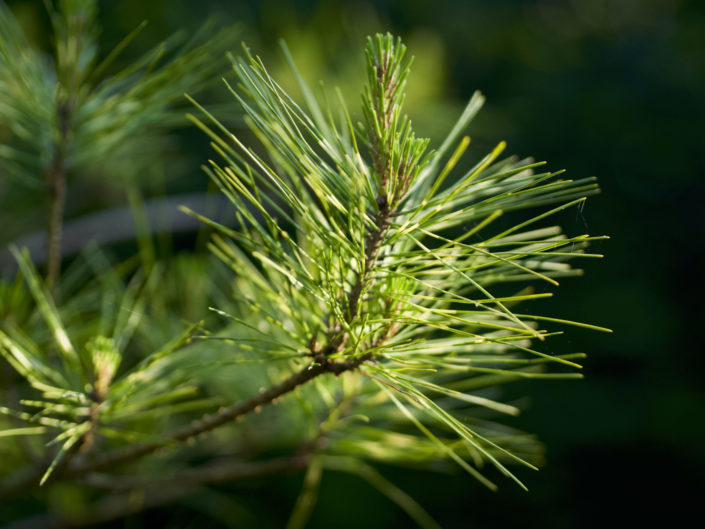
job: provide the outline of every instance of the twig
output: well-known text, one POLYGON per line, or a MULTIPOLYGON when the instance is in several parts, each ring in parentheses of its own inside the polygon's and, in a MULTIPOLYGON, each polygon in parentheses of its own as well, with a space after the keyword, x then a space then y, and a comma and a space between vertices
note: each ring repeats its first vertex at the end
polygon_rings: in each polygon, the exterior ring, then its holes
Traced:
POLYGON ((244 462, 240 460, 234 461, 221 458, 201 467, 188 469, 158 477, 132 476, 127 475, 117 476, 101 474, 87 474, 81 481, 93 487, 115 491, 126 491, 131 489, 142 488, 159 489, 177 484, 181 487, 225 482, 279 472, 278 471, 304 468, 310 460, 310 453, 302 453, 294 456, 286 457, 260 462, 244 462))
POLYGON ((175 429, 167 433, 162 440, 152 442, 133 445, 113 451, 86 462, 69 465, 62 474, 63 477, 74 477, 96 470, 114 467, 140 458, 170 444, 188 440, 210 431, 222 425, 236 420, 242 416, 274 401, 305 383, 325 373, 331 373, 338 375, 355 369, 372 357, 369 353, 358 357, 348 362, 333 362, 329 361, 307 367, 257 395, 228 407, 221 408, 217 413, 205 415, 187 426, 175 429))
POLYGON ((112 489, 117 492, 104 498, 88 511, 76 517, 59 517, 47 514, 26 519, 7 526, 3 529, 27 529, 32 528, 55 529, 66 529, 90 526, 111 521, 173 501, 198 491, 200 486, 207 484, 228 482, 265 476, 282 472, 299 470, 305 468, 311 458, 309 453, 252 463, 216 461, 200 468, 190 469, 157 479, 148 479, 138 476, 129 476, 111 477, 93 474, 86 476, 85 482, 95 487, 112 489))
POLYGON ((386 200, 381 194, 378 202, 380 209, 376 216, 376 229, 370 233, 366 239, 365 259, 363 265, 362 270, 358 271, 355 283, 351 289, 348 299, 348 317, 352 320, 356 315, 358 306, 361 296, 370 274, 370 272, 377 258, 381 244, 388 229, 391 215, 386 200))

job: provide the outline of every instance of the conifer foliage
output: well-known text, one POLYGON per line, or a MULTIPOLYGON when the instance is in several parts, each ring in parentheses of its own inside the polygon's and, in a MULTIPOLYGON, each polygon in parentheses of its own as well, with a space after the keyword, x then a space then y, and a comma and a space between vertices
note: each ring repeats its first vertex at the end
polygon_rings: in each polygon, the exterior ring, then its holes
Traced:
MULTIPOLYGON (((76 513, 63 513, 62 524, 93 524, 168 502, 208 485, 295 469, 306 469, 302 490, 289 520, 290 528, 303 527, 311 514, 324 470, 348 472, 367 480, 424 527, 438 527, 422 507, 374 468, 374 461, 439 468, 458 466, 488 487, 495 488, 492 467, 523 486, 512 464, 536 469, 541 450, 533 438, 500 423, 501 415, 518 415, 519 409, 500 400, 499 385, 521 379, 579 378, 581 354, 557 355, 544 352, 543 344, 567 325, 595 326, 517 311, 519 303, 551 296, 546 287, 535 293, 530 281, 557 287, 559 279, 581 273, 567 264, 573 257, 599 257, 585 252, 589 235, 568 236, 546 222, 559 212, 578 205, 598 189, 593 179, 569 180, 531 160, 503 156, 504 142, 471 164, 465 161, 471 138, 462 135, 485 100, 476 92, 448 135, 441 143, 417 137, 402 107, 411 61, 401 40, 382 34, 369 38, 365 49, 367 78, 360 112, 350 111, 343 100, 321 106, 283 48, 303 95, 301 104, 283 90, 261 61, 245 48, 241 57, 229 56, 237 83, 225 82, 260 145, 251 147, 192 98, 198 111, 187 117, 210 137, 218 159, 203 167, 232 205, 237 222, 227 226, 184 208, 214 230, 209 249, 230 268, 225 289, 213 288, 211 313, 165 340, 151 328, 163 321, 149 312, 178 272, 167 264, 144 268, 132 263, 112 266, 96 251, 85 253, 82 266, 101 278, 80 282, 70 298, 59 304, 25 252, 14 250, 24 282, 3 285, 0 298, 17 313, 0 321, 0 354, 24 381, 18 406, 10 406, 11 392, 4 393, 0 439, 8 453, 27 450, 36 458, 23 468, 6 468, 0 495, 9 496, 28 489, 74 482, 85 505, 76 513), (517 223, 513 210, 527 210, 517 223)), ((112 116, 93 138, 71 143, 76 164, 109 151, 116 136, 145 126, 136 116, 107 111, 127 95, 110 80, 95 93, 114 95, 71 108, 76 113, 92 111, 112 116)), ((8 50, 15 28, 3 10, 2 67, 40 68, 33 57, 15 65, 8 50)), ((15 145, 0 150, 19 176, 24 168, 15 145)), ((153 103, 144 86, 127 92, 147 110, 153 103)), ((21 133, 20 117, 8 116, 8 122, 21 133)), ((11 86, 13 76, 0 74, 0 83, 11 86)), ((216 275, 203 274, 203 283, 215 282, 216 275)))

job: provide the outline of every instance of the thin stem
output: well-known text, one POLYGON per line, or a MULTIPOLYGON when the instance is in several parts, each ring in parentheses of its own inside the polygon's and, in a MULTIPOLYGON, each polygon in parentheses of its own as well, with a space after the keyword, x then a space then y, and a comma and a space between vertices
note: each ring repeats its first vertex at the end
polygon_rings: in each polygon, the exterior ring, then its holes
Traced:
POLYGON ((137 476, 107 476, 95 474, 88 475, 84 481, 90 485, 116 491, 101 500, 92 508, 78 516, 60 517, 53 515, 41 515, 22 521, 20 527, 44 527, 54 529, 64 529, 82 527, 90 527, 138 513, 198 492, 201 485, 228 482, 266 476, 283 472, 300 470, 306 467, 310 460, 310 454, 304 453, 292 456, 252 463, 245 463, 241 461, 217 461, 200 468, 190 469, 157 480, 144 478, 137 476))
POLYGON ((49 185, 49 218, 47 240, 47 263, 46 280, 48 288, 53 289, 57 283, 60 273, 62 229, 65 201, 65 173, 60 169, 56 167, 52 167, 47 173, 49 185))
POLYGON ((386 202, 381 196, 380 201, 380 209, 376 217, 376 229, 367 235, 366 243, 365 259, 363 265, 362 270, 358 271, 356 279, 351 289, 348 299, 348 324, 356 317, 359 303, 374 264, 375 263, 383 240, 389 226, 391 215, 386 202))
MULTIPOLYGON (((322 363, 312 365, 293 374, 281 382, 250 398, 221 409, 216 414, 208 414, 186 426, 170 431, 160 440, 149 443, 136 444, 112 451, 88 461, 72 463, 56 470, 51 477, 52 482, 71 477, 78 477, 97 470, 108 469, 136 460, 171 444, 194 438, 245 415, 277 400, 299 386, 325 373, 332 373, 338 376, 344 372, 353 370, 372 357, 369 353, 348 362, 334 362, 324 359, 322 363)), ((13 496, 35 485, 44 472, 49 461, 45 460, 20 472, 12 479, 8 479, 0 489, 0 498, 13 496)))
MULTIPOLYGON (((356 278, 348 295, 347 310, 347 324, 351 323, 356 318, 361 298, 379 253, 380 248, 390 225, 391 220, 394 215, 393 207, 398 201, 397 197, 392 197, 391 205, 388 196, 388 187, 396 175, 392 175, 391 157, 393 133, 387 134, 390 143, 386 146, 383 141, 384 134, 378 135, 374 124, 368 123, 367 127, 370 138, 370 151, 374 168, 380 183, 376 203, 378 209, 375 218, 375 228, 365 237, 365 258, 361 268, 356 274, 356 278)), ((385 56, 385 64, 376 66, 376 75, 379 83, 383 88, 381 92, 376 92, 377 100, 373 102, 376 107, 382 130, 389 133, 392 126, 392 114, 394 91, 397 85, 388 72, 390 56, 385 56)), ((336 339, 332 340, 326 353, 331 354, 339 351, 344 345, 347 340, 347 334, 343 333, 336 339)))
POLYGON ((45 176, 48 188, 49 198, 49 213, 47 237, 47 257, 46 278, 47 286, 53 290, 58 281, 60 274, 63 221, 66 198, 66 182, 67 170, 65 161, 71 113, 71 103, 63 102, 58 105, 58 119, 59 137, 55 149, 52 165, 45 170, 45 176))
POLYGON ((88 462, 74 464, 67 467, 62 475, 68 477, 73 477, 82 475, 88 472, 112 467, 132 461, 154 452, 165 446, 175 443, 189 440, 239 418, 277 400, 284 395, 292 391, 301 385, 325 373, 332 373, 337 376, 344 372, 354 370, 364 362, 370 359, 371 355, 367 354, 358 357, 348 362, 335 362, 327 361, 307 367, 293 374, 281 382, 260 393, 245 400, 224 408, 213 414, 207 414, 186 426, 175 429, 165 435, 163 439, 149 443, 136 444, 110 452, 88 462))

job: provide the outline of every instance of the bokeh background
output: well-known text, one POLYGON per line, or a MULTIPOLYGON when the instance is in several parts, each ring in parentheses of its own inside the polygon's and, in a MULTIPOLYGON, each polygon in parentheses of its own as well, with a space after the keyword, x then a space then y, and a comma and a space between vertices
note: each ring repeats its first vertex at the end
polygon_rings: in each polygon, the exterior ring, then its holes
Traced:
MULTIPOLYGON (((277 42, 285 39, 303 75, 310 80, 326 79, 326 86, 340 86, 354 107, 364 74, 361 52, 365 35, 386 30, 402 36, 416 60, 409 86, 408 110, 420 134, 437 138, 449 128, 474 90, 481 89, 489 101, 469 130, 476 155, 505 139, 511 152, 549 161, 551 170, 565 168, 573 178, 598 175, 603 192, 580 209, 568 210, 561 220, 569 233, 610 234, 611 239, 592 246, 605 260, 584 262, 585 277, 566 280, 550 303, 542 302, 540 311, 613 328, 611 336, 575 329, 554 345, 563 352, 587 352, 584 381, 520 383, 508 388, 509 400, 521 398, 526 410, 513 425, 538 434, 547 446, 545 466, 537 473, 518 471, 531 492, 524 493, 507 480, 495 494, 465 476, 427 473, 381 466, 382 473, 408 491, 445 527, 641 527, 678 524, 686 514, 701 513, 705 465, 705 348, 702 344, 705 253, 705 2, 697 0, 600 0, 438 1, 407 0, 374 2, 178 0, 100 1, 101 40, 106 51, 145 18, 150 26, 126 51, 122 60, 127 63, 177 30, 193 31, 210 17, 225 25, 238 23, 244 40, 288 86, 293 86, 277 42)), ((221 488, 221 499, 192 499, 116 523, 113 527, 282 527, 295 500, 301 476, 292 475, 221 488)), ((330 473, 324 477, 322 492, 309 527, 408 527, 412 522, 368 485, 350 476, 330 473)), ((175 134, 170 157, 157 169, 167 176, 158 190, 145 185, 146 196, 204 191, 208 185, 198 166, 211 156, 207 142, 198 131, 186 127, 175 134)), ((8 4, 38 47, 48 47, 48 22, 40 0, 9 0, 8 4)), ((42 227, 43 220, 22 213, 0 189, 2 244, 29 234, 42 227)), ((125 197, 105 181, 82 197, 69 200, 68 218, 123 203, 125 197)), ((230 102, 223 88, 217 84, 198 97, 205 102, 230 102)), ((230 119, 239 126, 234 105, 230 119)))

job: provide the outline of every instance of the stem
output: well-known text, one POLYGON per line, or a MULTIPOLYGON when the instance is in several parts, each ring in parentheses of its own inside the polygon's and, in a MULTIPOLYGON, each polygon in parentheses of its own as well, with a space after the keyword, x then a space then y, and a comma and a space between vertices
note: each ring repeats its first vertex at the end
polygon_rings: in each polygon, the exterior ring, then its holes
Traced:
POLYGON ((356 280, 351 289, 348 299, 348 323, 350 323, 356 316, 359 303, 372 268, 377 258, 381 244, 389 226, 391 215, 386 202, 380 199, 381 206, 376 218, 376 229, 367 236, 366 243, 365 259, 363 265, 362 270, 358 271, 356 280))
POLYGON ((352 404, 355 396, 347 396, 330 413, 328 418, 321 426, 321 430, 315 440, 303 444, 295 451, 295 455, 256 462, 246 462, 229 458, 220 458, 198 468, 188 469, 154 478, 137 475, 124 475, 118 476, 92 473, 88 474, 80 481, 95 488, 111 491, 113 495, 103 499, 87 513, 78 518, 53 522, 62 527, 75 527, 94 524, 126 516, 174 500, 198 490, 197 486, 259 477, 282 472, 299 470, 308 466, 316 449, 324 444, 329 432, 328 425, 334 422, 347 412, 352 404), (127 506, 124 502, 129 498, 134 498, 137 490, 145 492, 146 496, 138 502, 133 501, 127 506))
MULTIPOLYGON (((392 174, 391 157, 393 135, 388 134, 389 144, 385 145, 382 136, 378 136, 375 127, 368 123, 369 134, 371 139, 370 148, 374 168, 379 178, 379 188, 376 200, 378 210, 375 216, 375 229, 368 234, 365 240, 365 257, 362 267, 358 272, 348 297, 347 309, 347 322, 351 323, 357 315, 359 305, 372 268, 377 259, 381 245, 387 232, 394 213, 393 209, 398 201, 398 197, 389 197, 389 186, 396 176, 392 174)), ((389 57, 385 57, 385 63, 377 68, 377 77, 380 84, 384 89, 375 103, 381 121, 380 125, 384 130, 391 129, 393 95, 397 83, 388 78, 389 57)), ((331 354, 340 350, 347 340, 347 334, 343 333, 336 339, 331 341, 327 354, 331 354)))
POLYGON ((71 105, 65 101, 58 104, 58 120, 59 138, 55 147, 54 157, 51 166, 44 171, 48 187, 49 197, 49 213, 47 237, 47 255, 46 282, 50 290, 54 289, 58 281, 60 273, 63 220, 66 197, 66 178, 67 172, 65 160, 71 112, 71 105))
POLYGON ((175 443, 189 440, 239 418, 277 400, 284 395, 292 391, 301 385, 325 373, 332 373, 337 376, 346 371, 354 370, 372 356, 367 354, 358 357, 348 362, 333 362, 327 361, 307 367, 293 374, 284 380, 265 391, 248 399, 220 409, 217 413, 205 415, 187 426, 178 428, 167 433, 162 440, 152 442, 133 445, 110 452, 91 461, 70 465, 62 474, 67 477, 74 477, 95 470, 109 468, 138 459, 163 447, 175 443))
MULTIPOLYGON (((378 256, 379 250, 389 227, 396 206, 404 190, 399 188, 396 181, 400 177, 393 172, 392 161, 395 93, 398 87, 395 71, 390 70, 391 55, 385 53, 382 64, 374 64, 377 83, 376 90, 370 90, 375 97, 373 103, 377 114, 371 118, 377 120, 377 126, 371 122, 367 123, 370 151, 375 172, 379 180, 378 195, 376 199, 378 209, 375 218, 375 229, 366 236, 365 258, 362 268, 359 272, 348 297, 348 324, 356 317, 359 304, 371 270, 378 256), (393 196, 390 196, 390 185, 393 185, 393 196), (378 126, 382 133, 378 134, 378 126)), ((339 347, 345 342, 346 337, 342 336, 339 347)))
POLYGON ((60 273, 62 226, 65 203, 66 184, 65 179, 65 173, 57 167, 53 166, 47 173, 49 184, 49 217, 47 241, 47 267, 46 278, 47 284, 50 290, 54 288, 58 280, 60 273))

